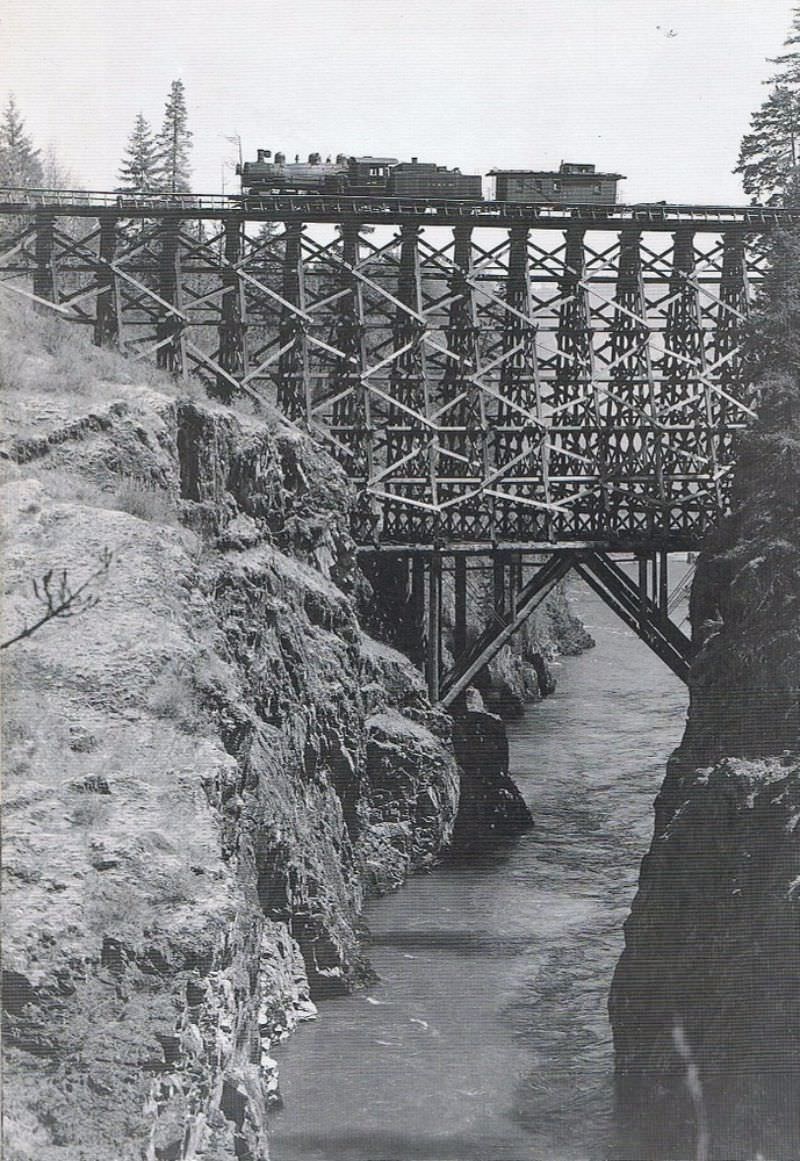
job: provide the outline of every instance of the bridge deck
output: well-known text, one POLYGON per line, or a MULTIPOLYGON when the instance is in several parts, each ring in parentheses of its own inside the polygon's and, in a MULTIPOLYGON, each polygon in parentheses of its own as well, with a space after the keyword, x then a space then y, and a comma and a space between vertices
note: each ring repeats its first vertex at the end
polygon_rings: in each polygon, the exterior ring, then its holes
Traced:
POLYGON ((473 226, 498 227, 523 224, 540 229, 563 229, 570 224, 579 224, 588 228, 616 230, 627 224, 658 232, 691 225, 698 232, 717 232, 722 228, 741 227, 748 231, 765 232, 774 228, 800 224, 800 211, 775 207, 650 203, 634 204, 578 205, 532 204, 489 201, 458 202, 423 199, 288 194, 247 197, 212 194, 171 194, 131 195, 107 191, 0 188, 0 214, 21 214, 50 209, 62 216, 95 217, 102 211, 137 219, 176 213, 188 220, 211 220, 235 213, 250 221, 299 221, 313 223, 337 223, 348 218, 371 224, 413 224, 452 226, 467 222, 473 226))

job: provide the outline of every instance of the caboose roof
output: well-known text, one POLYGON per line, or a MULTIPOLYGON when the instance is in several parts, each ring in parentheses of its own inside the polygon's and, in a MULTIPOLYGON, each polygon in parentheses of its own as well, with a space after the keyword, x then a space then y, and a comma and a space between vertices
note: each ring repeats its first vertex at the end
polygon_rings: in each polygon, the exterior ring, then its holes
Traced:
POLYGON ((577 179, 595 183, 598 179, 615 180, 621 180, 625 178, 623 174, 598 172, 590 173, 573 173, 558 171, 539 171, 519 169, 493 169, 489 172, 489 176, 514 176, 540 178, 551 178, 561 180, 568 179, 573 180, 577 179))

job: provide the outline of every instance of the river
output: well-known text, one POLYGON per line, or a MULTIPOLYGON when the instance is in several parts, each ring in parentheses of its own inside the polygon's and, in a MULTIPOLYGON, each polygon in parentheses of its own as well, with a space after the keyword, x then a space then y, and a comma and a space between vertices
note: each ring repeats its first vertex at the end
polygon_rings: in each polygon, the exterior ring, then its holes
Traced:
POLYGON ((366 916, 372 935, 369 955, 381 981, 364 993, 323 1003, 320 1021, 303 1026, 277 1052, 285 1108, 274 1118, 273 1161, 604 1161, 613 1157, 612 1044, 605 1006, 614 966, 622 948, 622 927, 635 891, 640 861, 652 836, 653 800, 663 777, 666 759, 681 737, 687 699, 686 687, 583 585, 574 584, 574 604, 597 641, 597 648, 557 666, 558 690, 509 727, 512 772, 531 807, 536 828, 501 850, 417 876, 395 894, 371 904, 366 916))

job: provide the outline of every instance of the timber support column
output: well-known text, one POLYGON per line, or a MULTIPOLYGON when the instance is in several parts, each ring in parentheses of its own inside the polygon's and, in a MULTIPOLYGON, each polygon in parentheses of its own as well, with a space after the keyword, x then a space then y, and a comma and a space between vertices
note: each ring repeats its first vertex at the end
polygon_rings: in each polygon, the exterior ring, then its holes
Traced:
MULTIPOLYGON (((586 280, 586 246, 584 226, 571 223, 565 230, 563 270, 559 284, 561 301, 558 316, 556 374, 553 383, 553 402, 556 408, 548 435, 548 441, 555 439, 549 455, 543 457, 543 481, 546 501, 551 502, 549 474, 565 479, 574 476, 582 457, 590 460, 596 457, 597 441, 594 433, 601 425, 598 382, 595 374, 590 310, 586 280)), ((602 485, 573 506, 574 520, 585 521, 586 531, 606 526, 607 488, 602 485)), ((545 533, 548 540, 557 540, 556 522, 564 519, 548 508, 545 515, 545 533)))
POLYGON ((729 230, 724 234, 722 267, 719 294, 720 300, 715 331, 714 362, 720 364, 719 379, 722 392, 716 401, 718 455, 725 461, 732 457, 735 434, 730 428, 731 421, 737 419, 736 414, 727 397, 739 398, 742 360, 740 346, 744 321, 748 311, 749 301, 745 242, 747 236, 740 230, 729 230))
POLYGON ((441 674, 441 629, 442 565, 441 554, 437 549, 431 553, 429 568, 427 656, 426 675, 430 700, 434 703, 439 702, 441 674))
MULTIPOLYGON (((599 409, 596 458, 604 499, 604 522, 609 526, 641 533, 644 521, 650 522, 653 510, 652 498, 639 484, 631 485, 629 480, 644 476, 660 480, 660 469, 652 460, 654 449, 651 437, 654 377, 650 351, 642 268, 641 228, 625 225, 620 232, 618 266, 608 348, 604 358, 603 373, 610 377, 611 387, 599 409)), ((655 444, 655 455, 661 457, 660 445, 655 444)))
POLYGON ((495 552, 492 560, 493 574, 493 604, 494 616, 496 620, 502 620, 506 610, 506 567, 507 559, 505 553, 495 552))
POLYGON ((472 378, 481 374, 481 354, 478 341, 477 313, 472 278, 472 226, 457 225, 454 229, 453 267, 448 286, 451 297, 446 334, 446 344, 449 352, 439 390, 439 412, 443 429, 441 439, 443 475, 450 480, 440 485, 440 500, 459 502, 446 516, 449 533, 467 539, 477 534, 480 526, 479 504, 467 499, 478 481, 491 475, 488 440, 489 434, 482 394, 472 378))
POLYGON ((385 425, 385 463, 382 468, 389 482, 401 471, 405 482, 390 486, 400 502, 387 501, 384 511, 386 533, 404 541, 416 541, 429 538, 435 530, 438 504, 438 432, 436 424, 427 423, 433 409, 428 375, 424 339, 427 325, 423 312, 419 238, 421 227, 405 224, 400 228, 400 260, 395 298, 396 306, 392 327, 392 350, 387 360, 391 365, 385 425))
POLYGON ((35 232, 35 269, 33 279, 33 292, 36 297, 51 302, 57 302, 57 283, 54 256, 54 240, 55 218, 51 213, 39 211, 36 213, 35 232))
POLYGON ((183 374, 185 370, 182 333, 183 329, 183 318, 180 308, 180 261, 179 246, 180 218, 175 214, 166 214, 162 220, 159 232, 160 249, 159 258, 159 296, 161 301, 157 332, 158 349, 157 354, 157 365, 178 375, 183 374))
POLYGON ((658 576, 659 580, 658 593, 658 602, 660 611, 664 617, 669 617, 668 599, 669 595, 669 581, 668 577, 669 555, 666 551, 659 552, 659 565, 658 576))
MULTIPOLYGON (((530 321, 532 310, 528 245, 529 231, 527 226, 513 225, 509 232, 507 276, 504 297, 507 308, 503 313, 500 341, 500 393, 503 399, 497 404, 492 471, 502 474, 506 466, 513 473, 521 455, 531 446, 531 433, 528 421, 519 409, 538 411, 539 366, 535 340, 535 327, 530 321)), ((490 534, 492 538, 521 539, 536 535, 533 509, 523 504, 518 506, 506 500, 494 499, 491 506, 492 520, 490 534)), ((522 496, 528 495, 527 485, 515 485, 515 492, 522 496)))
POLYGON ((466 650, 467 642, 467 558, 463 555, 455 555, 454 560, 454 647, 455 661, 459 660, 466 650))
POLYGON ((364 331, 364 310, 361 283, 351 271, 358 267, 360 255, 360 223, 349 216, 342 223, 342 288, 345 292, 340 300, 335 318, 333 344, 338 352, 330 380, 332 390, 336 398, 333 405, 333 433, 339 442, 352 452, 348 470, 358 476, 365 475, 369 481, 373 473, 373 436, 369 393, 362 381, 361 372, 367 365, 364 331))
POLYGON ((242 238, 242 219, 237 213, 226 217, 224 223, 224 259, 222 271, 222 297, 221 320, 219 328, 219 364, 225 374, 218 374, 214 396, 229 403, 236 389, 232 380, 237 380, 246 373, 245 322, 245 303, 243 286, 236 269, 241 258, 242 238))
POLYGON ((426 602, 425 579, 425 560, 423 555, 416 554, 411 557, 410 594, 410 599, 412 623, 414 627, 414 636, 415 644, 413 660, 423 669, 425 658, 424 642, 426 633, 425 616, 426 602))
POLYGON ((638 555, 638 583, 639 611, 638 615, 640 632, 644 635, 646 633, 648 620, 648 556, 645 552, 638 555))
POLYGON ((96 309, 93 340, 95 345, 103 347, 119 347, 121 338, 121 302, 118 278, 114 266, 117 238, 118 219, 115 214, 101 212, 100 223, 98 282, 99 286, 96 309))
POLYGON ((307 343, 301 317, 304 313, 305 292, 302 247, 302 224, 291 222, 285 224, 285 246, 283 260, 282 296, 285 303, 279 329, 281 355, 278 366, 277 404, 280 410, 290 419, 297 419, 306 412, 306 394, 309 389, 307 343))

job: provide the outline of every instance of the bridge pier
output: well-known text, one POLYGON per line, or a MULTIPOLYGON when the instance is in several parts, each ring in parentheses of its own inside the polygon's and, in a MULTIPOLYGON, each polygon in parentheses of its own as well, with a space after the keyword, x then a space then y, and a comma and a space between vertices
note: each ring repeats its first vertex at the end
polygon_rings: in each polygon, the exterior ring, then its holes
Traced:
POLYGON ((341 255, 344 266, 341 279, 342 295, 337 305, 332 328, 331 343, 334 350, 334 362, 331 375, 330 390, 333 399, 331 433, 348 454, 347 465, 351 472, 371 478, 375 469, 375 433, 373 427, 370 395, 362 380, 360 371, 368 362, 362 285, 354 272, 360 263, 360 222, 349 217, 341 226, 341 255))

